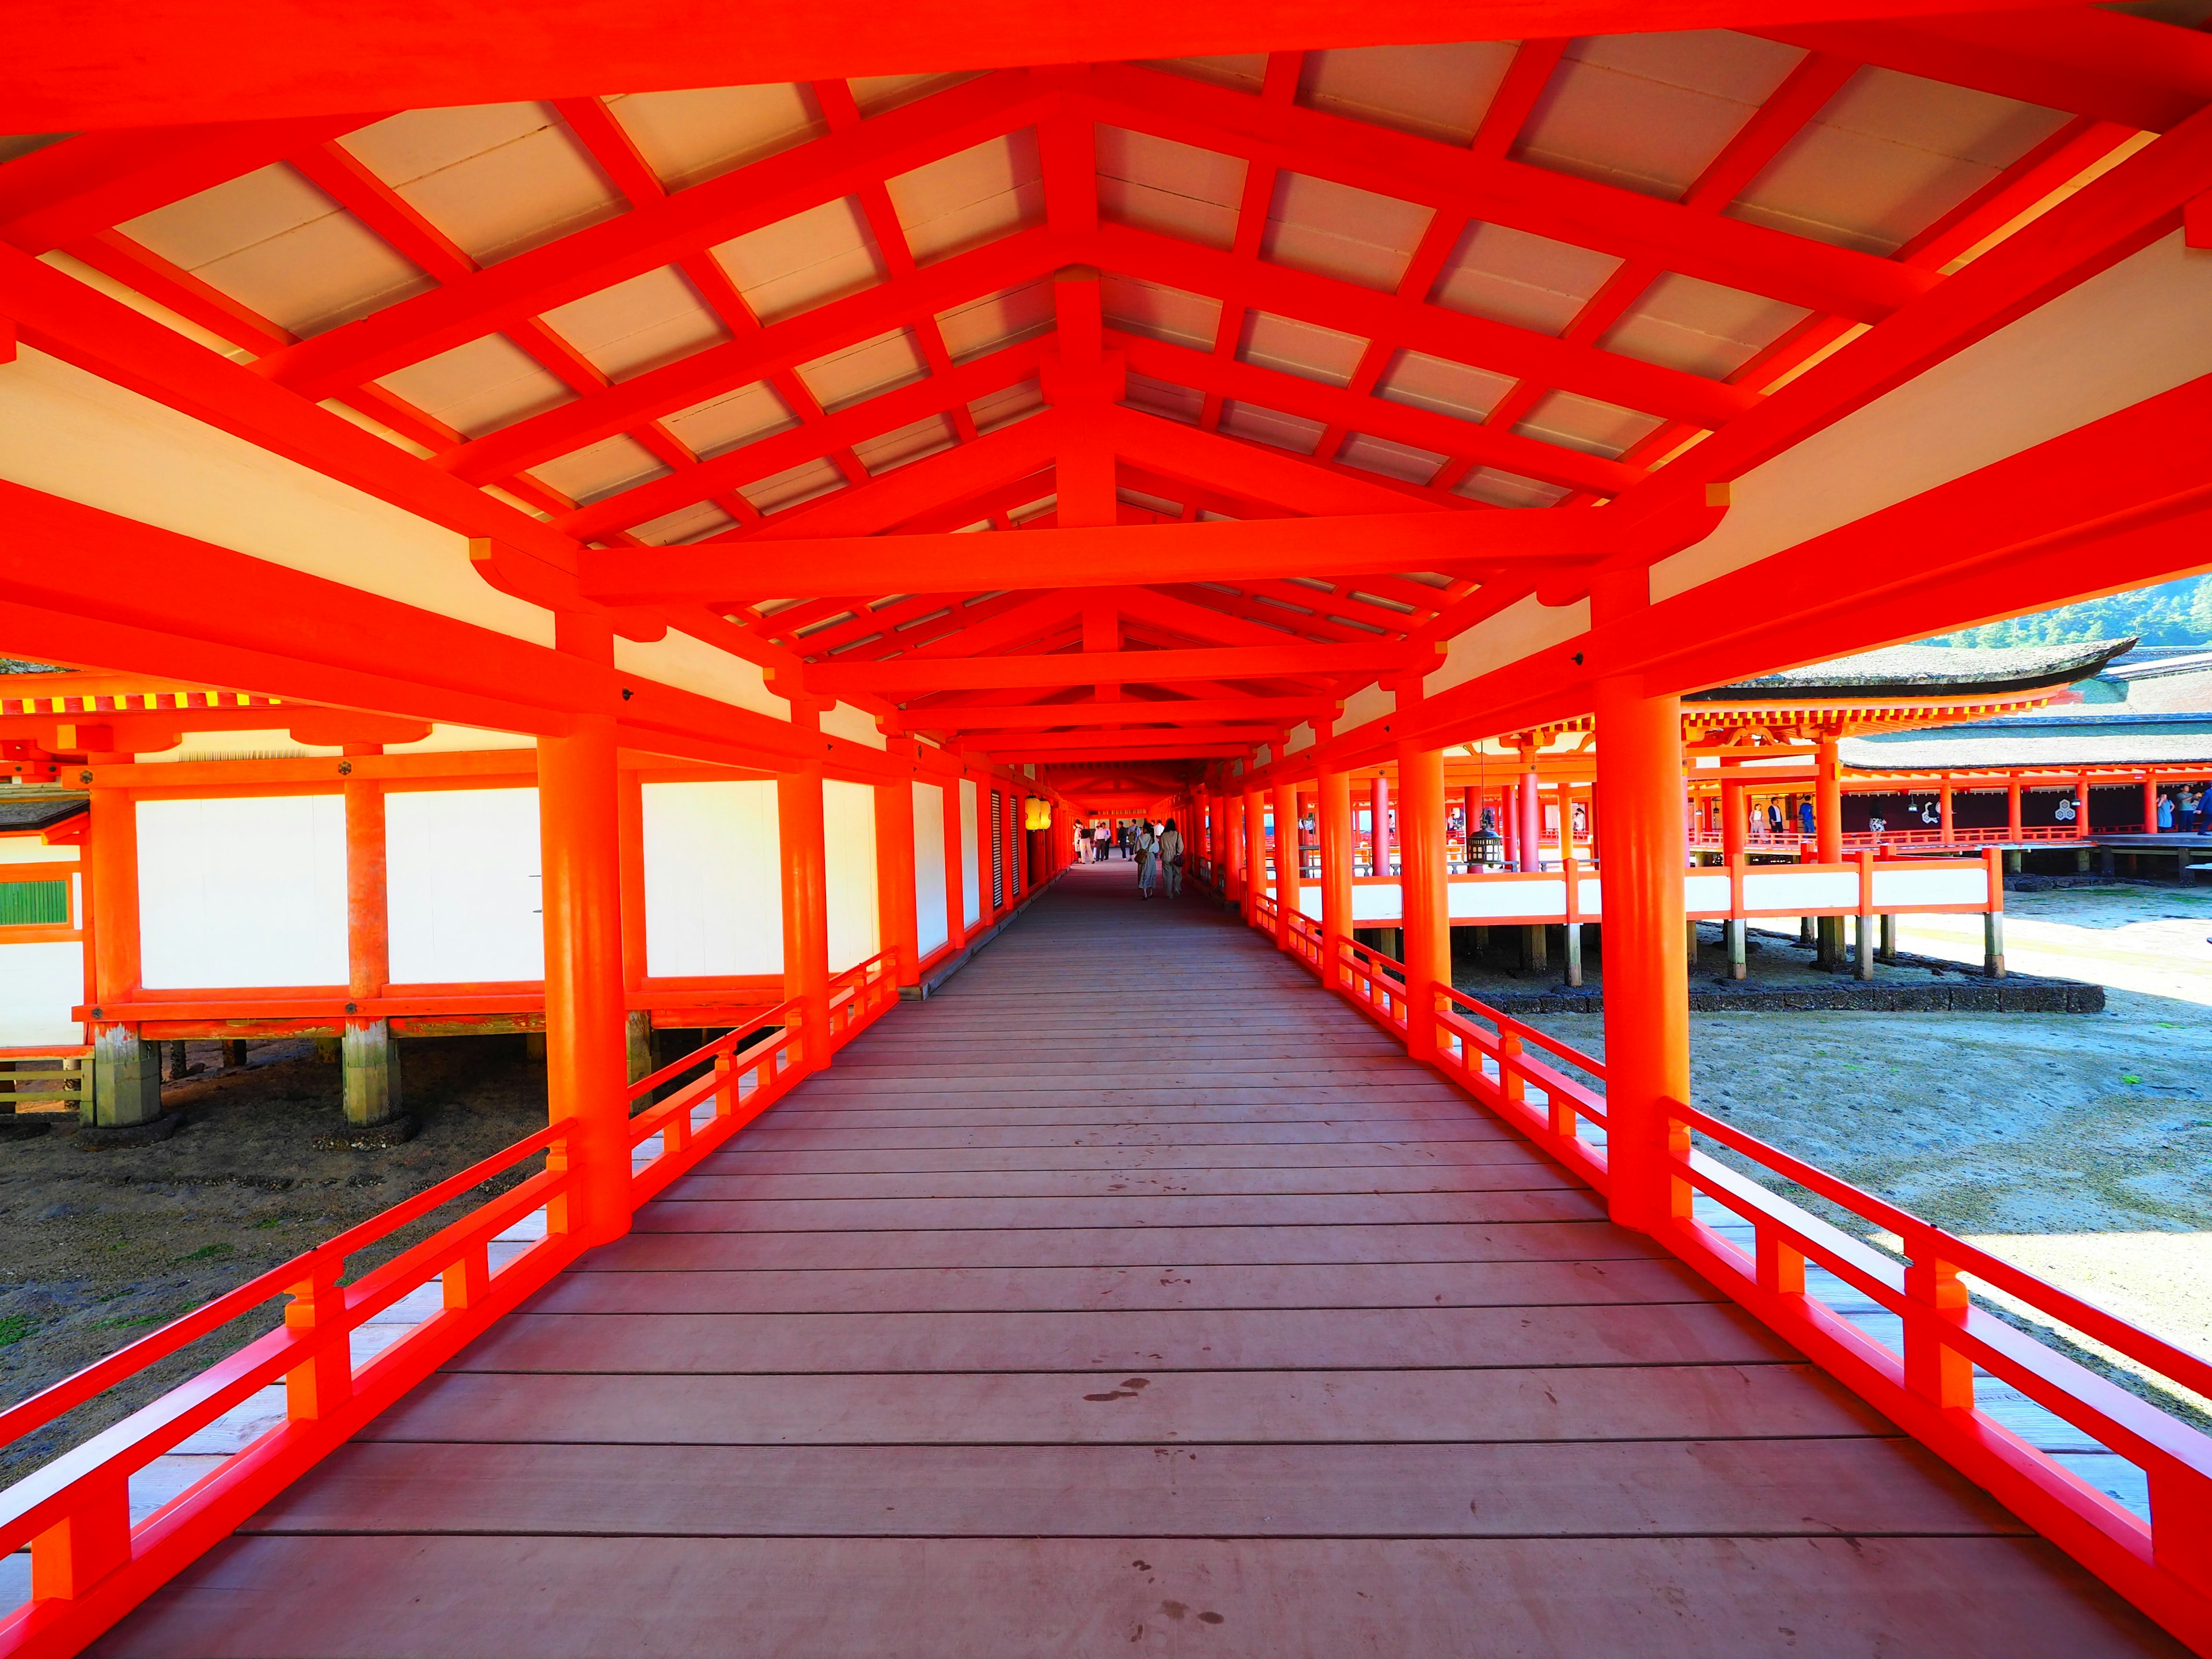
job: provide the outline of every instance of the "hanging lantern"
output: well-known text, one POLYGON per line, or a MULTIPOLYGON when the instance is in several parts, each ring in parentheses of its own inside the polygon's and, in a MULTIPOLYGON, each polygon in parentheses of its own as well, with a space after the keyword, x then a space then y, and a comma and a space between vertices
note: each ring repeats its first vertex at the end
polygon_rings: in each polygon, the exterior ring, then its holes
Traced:
POLYGON ((1052 824, 1051 805, 1048 799, 1036 795, 1025 797, 1024 829, 1032 831, 1049 829, 1052 824))

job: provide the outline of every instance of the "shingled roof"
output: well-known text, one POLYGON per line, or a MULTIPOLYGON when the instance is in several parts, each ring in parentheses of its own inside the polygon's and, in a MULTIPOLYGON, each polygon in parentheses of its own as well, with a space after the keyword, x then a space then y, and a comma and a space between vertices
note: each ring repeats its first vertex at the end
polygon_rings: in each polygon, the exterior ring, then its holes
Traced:
POLYGON ((2212 715, 2202 714, 2075 714, 2015 717, 1957 724, 1935 729, 1844 738, 1839 756, 1846 768, 1879 771, 2007 767, 2051 767, 2212 764, 2212 715))
POLYGON ((1763 698, 1816 698, 1865 694, 1898 696, 1919 691, 1946 696, 2009 692, 2070 684, 2092 677, 2137 643, 2133 638, 2053 645, 2006 647, 1954 647, 1918 644, 1894 647, 1802 666, 1691 694, 1686 702, 1738 702, 1763 698))

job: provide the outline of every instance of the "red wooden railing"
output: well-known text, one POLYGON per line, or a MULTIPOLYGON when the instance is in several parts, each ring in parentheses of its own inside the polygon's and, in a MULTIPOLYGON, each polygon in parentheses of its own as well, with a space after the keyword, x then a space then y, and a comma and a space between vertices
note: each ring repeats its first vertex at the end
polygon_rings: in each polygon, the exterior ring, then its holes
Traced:
MULTIPOLYGON (((2074 1335, 2112 1349, 2185 1393, 2212 1399, 2211 1363, 1690 1105, 1667 1101, 1664 1143, 1674 1188, 1673 1218, 1656 1237, 1716 1285, 2118 1590, 2196 1651, 2212 1654, 2212 1437, 1971 1302, 1967 1274, 2074 1335), (1977 1366, 2145 1470, 2152 1512, 2146 1521, 1977 1407, 1977 1366), (1901 1241, 1899 1261, 1694 1147, 1699 1134, 1775 1179, 1802 1187, 1901 1241), (1809 1261, 1901 1319, 1901 1345, 1886 1346, 1805 1287, 1809 1261), (1750 1224, 1753 1248, 1744 1249, 1692 1213, 1699 1194, 1750 1224)), ((1448 986, 1434 985, 1436 1051, 1421 1056, 1603 1194, 1609 1188, 1604 1063, 1448 986)), ((1344 937, 1325 940, 1323 982, 1401 1039, 1410 1031, 1404 964, 1344 937)))
MULTIPOLYGON (((285 1297, 284 1323, 0 1493, 0 1556, 30 1546, 33 1597, 0 1622, 0 1655, 74 1654, 574 1260, 580 1249, 568 1228, 569 1128, 558 1122, 271 1270, 0 1414, 0 1444, 13 1444, 107 1389, 279 1297, 285 1297), (130 1516, 129 1480, 197 1431, 281 1379, 287 1390, 286 1418, 136 1524, 130 1516), (542 1155, 545 1163, 515 1186, 350 1283, 343 1283, 349 1260, 409 1225, 542 1155), (440 1284, 441 1307, 357 1367, 351 1335, 416 1291, 440 1284), (495 1269, 493 1241, 542 1210, 545 1232, 495 1269)), ((632 1206, 643 1204, 787 1093, 809 1072, 804 1008, 795 1000, 763 1010, 745 1024, 629 1086, 632 1206), (636 1104, 703 1064, 709 1069, 640 1111, 636 1104)), ((889 950, 831 978, 827 1045, 834 1052, 897 1000, 897 952, 889 950)))

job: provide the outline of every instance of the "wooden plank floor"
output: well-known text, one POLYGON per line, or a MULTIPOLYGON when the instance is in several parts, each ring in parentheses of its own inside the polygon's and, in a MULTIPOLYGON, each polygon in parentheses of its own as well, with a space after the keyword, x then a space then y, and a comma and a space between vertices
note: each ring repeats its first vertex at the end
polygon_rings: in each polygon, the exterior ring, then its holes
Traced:
POLYGON ((1427 1073, 1252 933, 1197 899, 1139 903, 1127 865, 1074 872, 928 1003, 904 1006, 639 1218, 635 1234, 568 1273, 110 1635, 110 1656, 889 1656, 1302 1655, 2062 1656, 2178 1653, 2127 1607, 1646 1242, 1611 1225, 1588 1190, 1427 1073))

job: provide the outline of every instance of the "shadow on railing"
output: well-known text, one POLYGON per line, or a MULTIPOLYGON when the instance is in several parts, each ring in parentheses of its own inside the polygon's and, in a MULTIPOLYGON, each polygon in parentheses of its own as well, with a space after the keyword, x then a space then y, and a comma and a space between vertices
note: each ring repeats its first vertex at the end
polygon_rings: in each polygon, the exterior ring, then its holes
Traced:
MULTIPOLYGON (((1655 1128, 1669 1176, 1671 1217, 1654 1236, 1713 1284, 2200 1653, 2212 1653, 2212 1437, 1971 1299, 1972 1288, 2053 1327, 2060 1341, 2118 1354, 2188 1398, 2212 1403, 2212 1363, 1684 1103, 1665 1100, 1655 1128), (1984 1374, 2138 1468, 2148 1479, 2147 1516, 2108 1495, 1995 1415, 1977 1395, 1984 1374), (1693 1146, 1699 1135, 1780 1182, 1801 1188, 1898 1240, 1901 1261, 1693 1146), (1809 1262, 1838 1297, 1863 1297, 1898 1321, 1899 1340, 1888 1343, 1807 1286, 1809 1262), (1694 1212, 1700 1197, 1750 1231, 1747 1249, 1694 1212)), ((1433 985, 1435 1051, 1423 1058, 1603 1194, 1611 1188, 1606 1064, 1452 988, 1433 985)), ((1413 1028, 1404 964, 1341 936, 1325 940, 1316 977, 1403 1041, 1413 1028)))
MULTIPOLYGON (((30 1597, 0 1622, 0 1655, 76 1653, 574 1260, 582 1249, 569 1231, 570 1125, 557 1122, 170 1323, 0 1414, 0 1445, 13 1445, 112 1388, 283 1296, 284 1322, 129 1416, 0 1492, 0 1557, 30 1547, 30 1597), (135 1522, 131 1482, 229 1413, 244 1445, 135 1522), (542 1156, 544 1166, 349 1284, 342 1282, 351 1258, 542 1156), (257 1397, 280 1384, 283 1401, 256 1413, 257 1397)), ((810 1072, 804 1006, 789 1000, 628 1086, 632 1209, 642 1205, 787 1093, 810 1072), (681 1078, 667 1097, 636 1109, 681 1078)), ((830 979, 827 1048, 839 1049, 897 1000, 897 952, 889 950, 830 979)))

